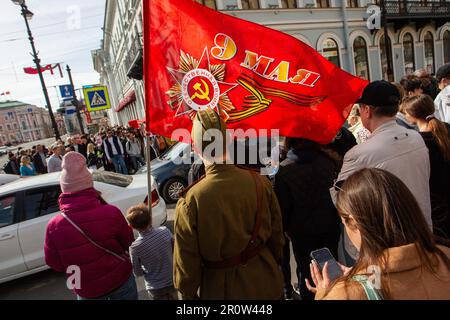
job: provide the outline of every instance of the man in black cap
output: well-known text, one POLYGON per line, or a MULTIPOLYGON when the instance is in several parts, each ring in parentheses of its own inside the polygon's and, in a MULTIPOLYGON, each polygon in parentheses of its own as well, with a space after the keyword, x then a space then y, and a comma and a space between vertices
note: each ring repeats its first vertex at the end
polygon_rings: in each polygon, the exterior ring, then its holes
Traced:
MULTIPOLYGON (((399 108, 400 94, 397 88, 392 84, 386 81, 374 81, 365 88, 361 97, 356 103, 360 103, 360 115, 363 126, 370 131, 371 135, 365 143, 356 146, 346 153, 341 171, 335 185, 331 190, 333 200, 339 190, 339 185, 353 173, 364 168, 378 168, 386 170, 394 174, 403 181, 413 194, 421 208, 427 222, 432 230, 430 195, 429 187, 430 169, 428 150, 419 133, 405 128, 397 124, 395 119, 399 108)), ((344 240, 346 250, 352 259, 357 259, 358 251, 352 250, 351 242, 344 240)))
POLYGON ((447 63, 439 68, 436 74, 436 80, 437 78, 439 88, 441 91, 435 100, 435 107, 436 111, 435 113, 435 117, 444 122, 450 123, 450 63, 447 63))

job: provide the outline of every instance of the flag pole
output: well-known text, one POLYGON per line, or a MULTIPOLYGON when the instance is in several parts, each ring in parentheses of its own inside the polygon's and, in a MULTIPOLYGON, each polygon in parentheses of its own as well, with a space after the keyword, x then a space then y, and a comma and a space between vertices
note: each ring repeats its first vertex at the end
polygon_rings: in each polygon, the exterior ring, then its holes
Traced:
POLYGON ((143 50, 144 54, 143 62, 144 66, 144 98, 145 112, 146 116, 145 118, 146 148, 147 179, 148 189, 148 209, 152 218, 152 202, 151 195, 152 191, 151 172, 151 151, 150 114, 149 110, 150 106, 150 90, 148 90, 150 83, 150 76, 149 72, 150 66, 150 58, 150 22, 149 20, 151 16, 150 13, 150 7, 151 5, 150 0, 142 0, 143 14, 143 28, 144 46, 143 50))

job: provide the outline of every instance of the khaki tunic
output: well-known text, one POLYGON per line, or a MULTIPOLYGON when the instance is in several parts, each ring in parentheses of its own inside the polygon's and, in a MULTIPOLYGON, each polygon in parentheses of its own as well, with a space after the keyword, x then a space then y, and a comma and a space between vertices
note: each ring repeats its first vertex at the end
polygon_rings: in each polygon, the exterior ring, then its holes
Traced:
POLYGON ((176 210, 175 227, 174 272, 174 285, 181 293, 184 299, 194 299, 199 291, 200 299, 280 299, 283 295, 283 278, 277 262, 281 258, 284 241, 280 208, 272 187, 268 179, 257 174, 257 178, 261 180, 261 225, 258 236, 259 243, 265 243, 259 255, 249 260, 246 266, 238 266, 226 269, 208 269, 202 265, 203 259, 209 261, 220 261, 237 255, 245 249, 251 237, 255 223, 257 195, 254 179, 250 173, 233 165, 216 164, 206 167, 206 177, 191 188, 187 192, 178 202, 176 210))

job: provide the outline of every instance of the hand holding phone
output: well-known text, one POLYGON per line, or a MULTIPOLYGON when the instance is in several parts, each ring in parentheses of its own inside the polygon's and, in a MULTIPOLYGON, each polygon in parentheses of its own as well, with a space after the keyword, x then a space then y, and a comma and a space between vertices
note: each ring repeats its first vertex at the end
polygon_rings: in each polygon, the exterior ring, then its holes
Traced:
POLYGON ((343 274, 342 270, 328 248, 323 248, 318 250, 311 252, 311 258, 315 261, 319 268, 321 273, 323 273, 325 264, 328 262, 328 266, 327 270, 329 279, 332 281, 342 276, 343 274))

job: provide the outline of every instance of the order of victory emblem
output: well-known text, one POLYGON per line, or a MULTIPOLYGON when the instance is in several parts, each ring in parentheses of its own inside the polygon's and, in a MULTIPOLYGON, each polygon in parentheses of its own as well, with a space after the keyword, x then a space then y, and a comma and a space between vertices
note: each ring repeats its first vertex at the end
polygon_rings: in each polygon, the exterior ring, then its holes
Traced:
POLYGON ((211 65, 207 48, 204 49, 201 59, 197 60, 188 54, 181 51, 179 66, 178 70, 167 67, 176 82, 166 93, 169 97, 168 103, 173 110, 176 110, 175 118, 187 114, 192 118, 197 111, 204 110, 208 108, 215 109, 225 121, 229 118, 229 111, 236 109, 227 95, 228 92, 238 85, 224 82, 225 74, 225 65, 221 64, 211 65))

